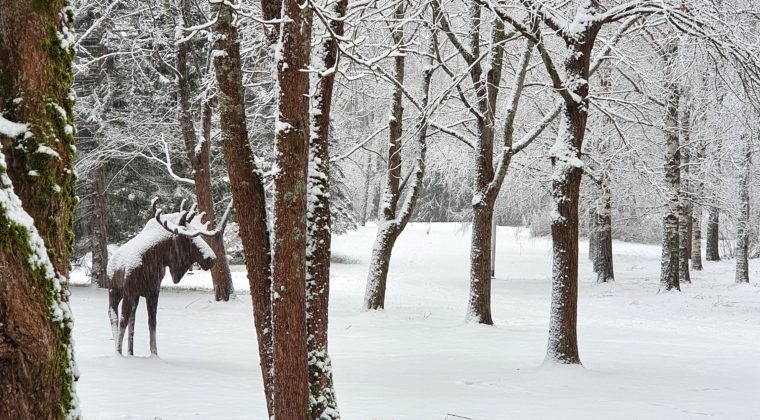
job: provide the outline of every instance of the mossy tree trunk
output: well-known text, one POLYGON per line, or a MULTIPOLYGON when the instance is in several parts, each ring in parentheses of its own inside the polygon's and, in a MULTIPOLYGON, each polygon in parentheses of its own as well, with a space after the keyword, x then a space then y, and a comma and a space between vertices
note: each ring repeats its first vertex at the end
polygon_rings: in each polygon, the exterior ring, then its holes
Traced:
POLYGON ((73 13, 65 1, 0 0, 0 118, 26 125, 14 125, 16 133, 0 132, 0 259, 0 298, 0 419, 56 419, 80 417, 75 389, 77 373, 71 340, 72 320, 68 302, 67 278, 69 265, 68 260, 73 242, 73 209, 75 202, 73 191, 73 106, 71 62, 74 56, 72 27, 73 13))

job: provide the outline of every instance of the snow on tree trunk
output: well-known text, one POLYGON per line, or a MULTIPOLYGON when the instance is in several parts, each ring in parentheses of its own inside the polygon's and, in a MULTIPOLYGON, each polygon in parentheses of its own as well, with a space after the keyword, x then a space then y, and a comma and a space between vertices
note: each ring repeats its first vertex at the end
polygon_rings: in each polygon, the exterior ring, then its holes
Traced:
POLYGON ((682 203, 679 198, 681 161, 678 128, 678 113, 680 97, 680 90, 674 79, 676 62, 678 51, 678 41, 676 37, 671 37, 666 47, 665 53, 666 63, 665 70, 667 97, 666 96, 664 125, 665 129, 665 183, 666 199, 663 223, 664 228, 662 250, 660 286, 661 290, 680 290, 679 275, 679 219, 682 203))
POLYGON ((750 135, 744 134, 743 139, 745 143, 743 153, 743 159, 740 167, 741 171, 739 178, 739 211, 737 222, 736 266, 735 283, 749 283, 748 257, 750 225, 750 185, 751 163, 751 153, 752 147, 750 135))
MULTIPOLYGON (((215 229, 215 214, 212 195, 210 161, 210 148, 211 110, 209 103, 203 103, 202 116, 202 130, 203 136, 199 141, 196 134, 191 102, 190 72, 188 68, 187 61, 191 46, 188 40, 177 45, 176 67, 178 75, 177 79, 179 114, 178 112, 180 126, 187 157, 191 165, 198 208, 205 213, 203 222, 209 222, 209 229, 215 229)), ((223 232, 213 237, 203 237, 218 257, 211 271, 216 301, 228 301, 234 293, 234 289, 223 241, 223 232)), ((180 12, 184 26, 189 27, 193 25, 190 20, 191 12, 191 4, 189 0, 180 0, 180 12)))
POLYGON ((0 0, 0 140, 4 148, 0 154, 0 285, 0 367, 0 419, 77 419, 81 417, 75 385, 78 375, 72 340, 73 319, 69 304, 68 277, 69 259, 73 242, 74 172, 74 147, 72 74, 71 66, 74 55, 73 11, 64 0, 37 2, 29 0, 0 0))
MULTIPOLYGON (((556 142, 550 151, 553 166, 552 187, 553 207, 551 212, 552 222, 551 227, 553 252, 551 305, 547 360, 570 364, 580 364, 577 342, 578 245, 578 209, 580 185, 583 165, 580 159, 580 152, 587 119, 586 108, 580 103, 576 106, 567 105, 563 113, 556 142)), ((576 74, 585 80, 583 73, 579 74, 578 63, 568 57, 566 67, 567 74, 576 74)), ((585 99, 589 88, 584 84, 585 88, 580 97, 585 99)))
POLYGON ((274 176, 273 211, 272 286, 272 319, 274 386, 274 418, 280 420, 310 417, 306 308, 307 178, 310 130, 309 117, 309 74, 304 70, 309 67, 312 14, 311 6, 300 7, 300 2, 296 0, 284 0, 279 42, 275 51, 279 95, 275 125, 275 163, 277 170, 274 176))
POLYGON ((267 219, 265 193, 260 173, 254 162, 253 154, 249 145, 245 111, 240 50, 237 27, 233 23, 233 11, 229 5, 223 4, 218 7, 219 14, 214 28, 215 36, 213 60, 218 88, 218 98, 220 118, 220 142, 226 163, 235 210, 239 223, 239 232, 243 248, 251 295, 260 360, 269 417, 273 415, 272 339, 271 306, 271 267, 270 240, 267 219))
MULTIPOLYGON (((584 31, 565 38, 566 51, 563 64, 566 91, 563 95, 564 106, 555 144, 549 151, 553 167, 551 225, 553 254, 552 277, 552 288, 549 333, 546 359, 563 364, 580 364, 577 341, 578 259, 579 196, 583 165, 581 154, 588 116, 589 77, 591 53, 599 27, 586 26, 584 31)), ((594 1, 578 8, 577 15, 593 16, 598 6, 594 1)))
MULTIPOLYGON (((323 73, 315 75, 314 83, 316 94, 312 97, 310 155, 308 178, 309 188, 307 223, 308 236, 307 243, 306 305, 308 313, 307 322, 310 395, 310 411, 312 420, 334 420, 340 418, 333 384, 332 365, 328 351, 328 315, 330 270, 331 235, 329 149, 329 129, 335 74, 338 58, 338 41, 330 35, 320 43, 312 60, 312 67, 323 73)), ((349 0, 339 0, 332 5, 330 12, 334 19, 330 21, 330 28, 337 36, 343 36, 345 15, 349 0)))

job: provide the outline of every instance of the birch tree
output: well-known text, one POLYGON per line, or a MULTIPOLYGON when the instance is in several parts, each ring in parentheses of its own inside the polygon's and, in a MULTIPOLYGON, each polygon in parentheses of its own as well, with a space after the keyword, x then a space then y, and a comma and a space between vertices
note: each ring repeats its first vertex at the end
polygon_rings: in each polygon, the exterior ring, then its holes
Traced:
POLYGON ((665 64, 664 71, 666 96, 665 101, 664 127, 665 135, 665 173, 666 195, 665 210, 663 218, 663 236, 660 285, 661 290, 680 290, 679 261, 679 217, 682 213, 682 202, 679 195, 681 180, 680 176, 681 158, 681 150, 678 132, 678 114, 680 99, 680 90, 676 79, 676 70, 679 40, 677 36, 671 36, 666 42, 663 53, 665 64))
POLYGON ((748 254, 749 250, 750 192, 750 184, 752 153, 752 136, 746 133, 742 135, 742 159, 740 165, 740 171, 738 183, 739 195, 739 210, 737 219, 736 248, 736 262, 735 283, 749 283, 749 273, 748 254))

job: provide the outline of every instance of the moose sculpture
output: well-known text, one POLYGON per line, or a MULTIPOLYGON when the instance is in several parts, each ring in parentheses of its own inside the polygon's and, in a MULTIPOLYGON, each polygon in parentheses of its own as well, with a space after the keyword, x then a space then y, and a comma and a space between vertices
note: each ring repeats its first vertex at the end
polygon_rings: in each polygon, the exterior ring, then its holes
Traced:
POLYGON ((208 230, 207 223, 201 223, 203 213, 198 214, 196 205, 185 211, 183 200, 178 213, 164 214, 162 209, 156 209, 158 198, 154 198, 151 206, 155 216, 146 225, 140 233, 120 247, 113 255, 107 266, 108 284, 102 286, 109 288, 109 314, 116 351, 121 355, 123 339, 128 326, 128 355, 134 355, 134 326, 136 309, 141 296, 145 298, 147 306, 151 356, 157 356, 156 335, 156 321, 157 305, 161 282, 168 266, 174 284, 178 283, 193 264, 198 263, 202 269, 208 270, 213 266, 216 256, 213 251, 200 236, 215 236, 223 228, 232 207, 228 207, 217 230, 208 230), (121 320, 118 313, 119 302, 121 302, 121 320))

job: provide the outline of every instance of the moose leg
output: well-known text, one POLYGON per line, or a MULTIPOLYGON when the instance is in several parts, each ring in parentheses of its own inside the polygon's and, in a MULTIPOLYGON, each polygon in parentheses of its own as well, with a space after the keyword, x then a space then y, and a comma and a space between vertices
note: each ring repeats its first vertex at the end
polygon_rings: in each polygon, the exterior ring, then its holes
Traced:
POLYGON ((139 297, 137 297, 134 302, 132 309, 128 326, 128 355, 133 356, 134 354, 134 328, 137 308, 139 304, 139 297))
POLYGON ((157 356, 156 334, 156 330, 157 320, 156 321, 157 308, 158 294, 153 295, 149 294, 146 298, 146 302, 148 314, 148 321, 150 340, 150 348, 151 356, 157 356))
POLYGON ((127 329, 132 313, 132 307, 135 303, 135 298, 129 296, 125 296, 122 303, 122 312, 120 321, 119 326, 119 333, 118 338, 116 344, 116 351, 120 354, 122 354, 122 345, 125 333, 127 329))
POLYGON ((109 308, 108 312, 111 325, 112 329, 112 335, 114 342, 115 347, 119 332, 119 321, 118 308, 119 304, 122 299, 122 291, 119 289, 109 289, 109 308))

